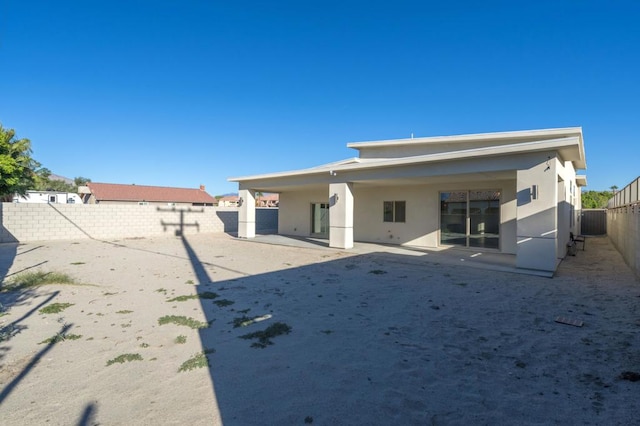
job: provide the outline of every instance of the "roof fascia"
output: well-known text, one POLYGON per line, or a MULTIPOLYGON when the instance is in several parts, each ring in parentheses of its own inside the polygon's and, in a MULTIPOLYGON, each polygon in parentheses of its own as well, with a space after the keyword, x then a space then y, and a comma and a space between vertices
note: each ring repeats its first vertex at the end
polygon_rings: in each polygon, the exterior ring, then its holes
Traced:
POLYGON ((531 130, 521 131, 499 132, 445 136, 414 138, 408 138, 388 140, 355 142, 348 143, 347 147, 356 149, 369 148, 375 148, 391 146, 398 146, 428 144, 444 143, 467 142, 493 140, 523 139, 535 137, 551 137, 555 139, 564 137, 577 136, 582 140, 582 127, 569 127, 567 128, 562 128, 531 130))
MULTIPOLYGON (((370 159, 356 163, 352 163, 341 165, 335 165, 331 167, 324 166, 300 170, 259 175, 229 178, 228 181, 235 182, 309 175, 325 173, 329 171, 348 171, 397 166, 474 158, 515 154, 554 150, 574 146, 581 146, 581 139, 577 137, 564 137, 564 138, 497 146, 476 148, 435 154, 408 157, 385 159, 370 159)), ((578 166, 582 164, 583 158, 579 152, 579 158, 565 160, 577 162, 578 166)))

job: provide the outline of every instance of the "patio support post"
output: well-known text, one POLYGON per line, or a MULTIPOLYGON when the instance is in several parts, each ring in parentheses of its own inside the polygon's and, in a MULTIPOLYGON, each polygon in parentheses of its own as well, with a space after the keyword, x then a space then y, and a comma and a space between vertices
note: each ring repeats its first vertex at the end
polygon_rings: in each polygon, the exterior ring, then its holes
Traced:
POLYGON ((517 170, 517 206, 516 210, 517 224, 517 238, 516 267, 521 268, 555 272, 558 263, 557 254, 558 224, 557 163, 555 155, 526 169, 517 170))
POLYGON ((247 189, 239 189, 239 200, 243 200, 239 206, 238 217, 238 238, 255 238, 255 218, 256 214, 255 205, 255 190, 247 189))
POLYGON ((331 183, 329 187, 329 243, 330 247, 345 249, 353 248, 353 210, 354 206, 353 187, 353 183, 331 183))

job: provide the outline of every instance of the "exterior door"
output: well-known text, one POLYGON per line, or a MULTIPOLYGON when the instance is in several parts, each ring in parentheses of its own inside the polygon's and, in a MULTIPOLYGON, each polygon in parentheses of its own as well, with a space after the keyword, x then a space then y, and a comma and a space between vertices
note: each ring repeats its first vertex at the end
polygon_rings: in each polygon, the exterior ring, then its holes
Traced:
POLYGON ((311 206, 311 234, 314 236, 325 237, 329 236, 329 203, 313 203, 311 206))
POLYGON ((454 192, 443 192, 440 194, 441 202, 440 227, 440 244, 445 245, 450 245, 467 246, 467 191, 456 191, 454 192))
POLYGON ((500 190, 481 190, 479 191, 456 191, 440 193, 441 206, 440 221, 440 245, 448 245, 499 249, 500 207, 500 190))

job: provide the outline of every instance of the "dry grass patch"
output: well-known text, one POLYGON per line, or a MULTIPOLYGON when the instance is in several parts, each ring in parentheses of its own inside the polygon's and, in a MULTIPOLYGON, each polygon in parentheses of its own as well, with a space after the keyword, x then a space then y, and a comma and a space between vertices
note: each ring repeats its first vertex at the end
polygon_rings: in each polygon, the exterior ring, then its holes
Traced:
POLYGON ((83 337, 82 336, 82 335, 73 334, 61 333, 57 333, 57 334, 47 339, 46 339, 39 343, 40 344, 49 344, 49 345, 68 340, 77 340, 83 337))
POLYGON ((42 314, 55 314, 59 313, 73 305, 75 305, 71 303, 53 303, 49 305, 40 309, 38 312, 42 314))
POLYGON ((207 355, 215 352, 215 349, 206 349, 201 352, 196 354, 191 358, 183 363, 180 367, 178 371, 180 372, 189 371, 198 368, 202 368, 209 367, 210 365, 207 355))
POLYGON ((65 273, 53 272, 36 271, 34 272, 26 272, 18 275, 6 282, 4 282, 0 291, 13 291, 53 284, 65 284, 78 285, 74 278, 65 273))
POLYGON ((182 316, 169 315, 159 318, 158 321, 159 325, 173 324, 178 325, 185 326, 189 327, 193 329, 197 329, 208 328, 210 325, 210 323, 196 320, 196 319, 190 317, 182 316))
POLYGON ((202 292, 204 293, 200 293, 192 295, 183 295, 167 300, 167 302, 181 302, 193 299, 214 299, 218 297, 219 297, 219 295, 213 292, 202 292))
POLYGON ((116 363, 122 363, 134 361, 142 361, 143 359, 141 355, 139 354, 133 354, 129 353, 127 354, 123 354, 116 357, 108 361, 106 365, 109 366, 116 363))

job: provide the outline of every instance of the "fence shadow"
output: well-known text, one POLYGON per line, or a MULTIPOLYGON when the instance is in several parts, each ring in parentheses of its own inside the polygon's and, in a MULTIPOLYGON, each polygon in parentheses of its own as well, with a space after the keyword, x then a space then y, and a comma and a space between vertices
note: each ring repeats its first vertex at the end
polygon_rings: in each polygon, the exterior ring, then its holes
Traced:
POLYGON ((8 273, 16 257, 18 251, 19 243, 0 243, 0 284, 8 275, 8 273))

